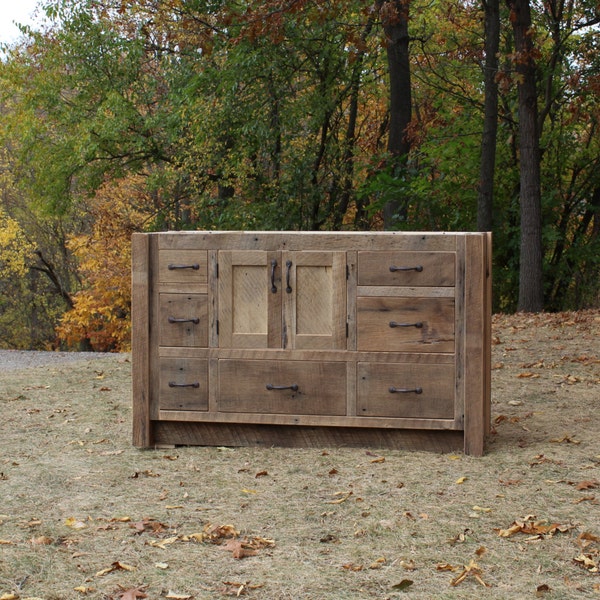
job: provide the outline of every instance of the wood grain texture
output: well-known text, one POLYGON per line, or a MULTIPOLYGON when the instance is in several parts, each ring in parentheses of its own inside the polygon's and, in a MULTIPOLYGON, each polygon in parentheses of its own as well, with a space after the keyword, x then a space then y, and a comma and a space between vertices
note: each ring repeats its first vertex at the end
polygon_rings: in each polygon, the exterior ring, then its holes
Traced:
POLYGON ((455 329, 454 316, 454 298, 402 298, 382 296, 380 297, 358 297, 357 302, 357 346, 359 351, 410 352, 454 352, 455 329))
POLYGON ((485 421, 489 413, 485 404, 489 403, 488 390, 487 358, 490 351, 484 346, 491 340, 488 331, 490 324, 490 316, 487 312, 489 305, 488 296, 488 241, 486 236, 466 236, 465 241, 466 246, 465 259, 465 320, 464 327, 465 361, 464 375, 465 383, 465 439, 464 450, 466 454, 481 456, 484 451, 485 435, 489 426, 485 421))
POLYGON ((149 257, 149 237, 142 234, 133 234, 132 240, 132 375, 133 445, 139 447, 146 447, 152 444, 152 435, 150 424, 150 306, 149 276, 150 272, 149 257))
POLYGON ((370 363, 359 362, 357 377, 358 384, 357 407, 357 415, 365 416, 450 419, 454 418, 454 365, 424 365, 409 363, 400 364, 370 363))
POLYGON ((269 448, 273 446, 295 448, 349 448, 392 449, 413 451, 456 452, 462 450, 463 440, 462 431, 389 430, 376 428, 371 429, 284 426, 241 424, 173 422, 163 421, 153 424, 155 431, 155 444, 197 445, 238 447, 244 446, 269 448))
POLYGON ((417 449, 456 449, 462 445, 467 454, 482 454, 490 417, 490 386, 491 236, 487 234, 376 232, 169 232, 134 236, 132 265, 134 332, 133 354, 134 438, 135 445, 227 443, 237 437, 242 445, 328 445, 369 445, 373 442, 417 449), (389 392, 390 387, 411 389, 421 387, 422 393, 389 392), (187 316, 199 320, 191 325, 176 321, 187 316), (180 388, 167 385, 171 383, 198 386, 180 388), (166 327, 169 315, 176 319, 166 327))
POLYGON ((439 287, 448 286, 454 286, 455 278, 455 253, 445 252, 424 252, 379 251, 375 252, 358 252, 358 286, 435 286, 439 287))

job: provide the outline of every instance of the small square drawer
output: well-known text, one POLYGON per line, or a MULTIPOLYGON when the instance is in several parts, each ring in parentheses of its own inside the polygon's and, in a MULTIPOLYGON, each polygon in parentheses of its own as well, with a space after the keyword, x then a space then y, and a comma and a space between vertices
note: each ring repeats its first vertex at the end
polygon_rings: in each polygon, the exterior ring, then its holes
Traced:
POLYGON ((363 362, 358 364, 357 407, 357 415, 369 417, 423 418, 453 419, 455 390, 454 364, 442 364, 438 365, 405 363, 400 364, 386 363, 367 363, 363 362))
POLYGON ((208 411, 208 361, 204 359, 184 358, 160 358, 159 406, 160 410, 185 410, 208 411))
POLYGON ((322 415, 344 415, 346 411, 346 362, 265 361, 253 360, 219 360, 219 410, 229 412, 277 414, 322 415))
POLYGON ((440 297, 415 298, 391 297, 358 297, 357 302, 357 343, 359 351, 416 352, 436 352, 453 353, 455 340, 454 313, 454 298, 440 297))
POLYGON ((184 283, 207 284, 208 262, 208 252, 205 250, 159 250, 159 274, 158 279, 160 283, 184 283))
POLYGON ((208 298, 206 294, 170 294, 164 293, 160 294, 159 307, 159 345, 164 346, 187 347, 208 347, 208 298))
POLYGON ((383 252, 358 252, 358 286, 417 286, 446 287, 455 285, 455 252, 404 252, 387 251, 383 252))

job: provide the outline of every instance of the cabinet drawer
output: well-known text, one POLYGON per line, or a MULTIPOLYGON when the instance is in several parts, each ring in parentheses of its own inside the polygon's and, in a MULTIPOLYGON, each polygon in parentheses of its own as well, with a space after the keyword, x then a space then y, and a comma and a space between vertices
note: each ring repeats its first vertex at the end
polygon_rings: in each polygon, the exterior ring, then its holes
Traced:
POLYGON ((357 301, 357 343, 359 351, 378 351, 443 352, 450 353, 454 352, 454 298, 445 298, 359 297, 357 301))
POLYGON ((367 286, 433 286, 437 287, 454 286, 455 282, 455 252, 404 252, 385 251, 381 252, 358 252, 358 285, 367 286))
POLYGON ((170 294, 162 293, 159 299, 159 342, 160 346, 206 347, 208 343, 208 298, 206 294, 170 294))
POLYGON ((346 363, 341 362, 232 360, 219 360, 219 410, 229 412, 277 414, 331 415, 344 415, 346 411, 346 363))
POLYGON ((160 283, 174 283, 207 284, 208 262, 208 252, 205 250, 159 250, 159 270, 158 279, 160 283))
POLYGON ((384 363, 358 363, 357 416, 409 418, 454 418, 454 405, 455 385, 453 364, 433 365, 406 363, 398 364, 384 363))
POLYGON ((207 359, 175 358, 161 358, 159 365, 160 372, 159 377, 159 408, 163 410, 193 410, 204 411, 208 410, 208 363, 207 359))

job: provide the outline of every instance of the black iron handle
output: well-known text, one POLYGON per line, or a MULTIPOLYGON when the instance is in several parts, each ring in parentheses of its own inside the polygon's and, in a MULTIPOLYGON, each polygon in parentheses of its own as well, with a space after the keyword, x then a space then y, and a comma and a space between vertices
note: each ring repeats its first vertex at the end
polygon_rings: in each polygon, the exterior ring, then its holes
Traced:
POLYGON ((171 317, 172 316, 168 317, 168 322, 171 323, 187 323, 189 322, 195 324, 199 324, 200 320, 199 318, 179 318, 171 317))
POLYGON ((170 381, 167 385, 171 388, 185 388, 189 387, 194 388, 199 388, 200 386, 199 382, 190 383, 182 384, 170 381))
POLYGON ((289 385, 287 386, 283 386, 271 384, 270 383, 266 385, 266 389, 269 390, 291 390, 295 392, 299 391, 299 386, 296 384, 289 385))
POLYGON ((273 293, 277 293, 277 288, 275 284, 275 273, 277 265, 277 260, 273 259, 271 262, 271 292, 273 293))
POLYGON ((394 321, 390 321, 389 323, 389 327, 392 328, 407 327, 411 327, 422 328, 423 326, 423 322, 407 323, 401 323, 394 321))
POLYGON ((422 272, 424 267, 420 265, 416 266, 399 266, 391 265, 389 268, 390 272, 405 271, 411 271, 422 272))
POLYGON ((409 393, 422 394, 424 390, 420 387, 412 388, 397 388, 393 386, 389 387, 389 393, 409 393))
POLYGON ((286 263, 286 291, 288 294, 293 292, 290 284, 290 276, 292 264, 292 260, 287 260, 286 263))
POLYGON ((200 266, 196 263, 192 264, 169 264, 168 266, 168 270, 188 269, 199 270, 200 266))

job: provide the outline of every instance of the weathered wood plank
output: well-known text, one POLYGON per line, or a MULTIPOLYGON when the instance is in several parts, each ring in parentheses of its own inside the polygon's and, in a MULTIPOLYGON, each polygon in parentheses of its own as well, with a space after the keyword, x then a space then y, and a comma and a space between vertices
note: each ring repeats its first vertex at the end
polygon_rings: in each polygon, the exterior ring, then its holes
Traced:
POLYGON ((198 445, 239 447, 237 446, 269 448, 273 446, 295 448, 335 448, 346 447, 350 448, 391 449, 413 451, 429 451, 437 453, 457 452, 462 448, 463 440, 462 432, 443 431, 399 430, 279 426, 271 426, 212 423, 203 423, 155 422, 155 444, 198 445))
POLYGON ((138 447, 145 447, 152 444, 152 433, 150 423, 150 304, 149 276, 150 272, 149 257, 149 237, 142 234, 133 234, 132 239, 132 372, 133 444, 138 447))

